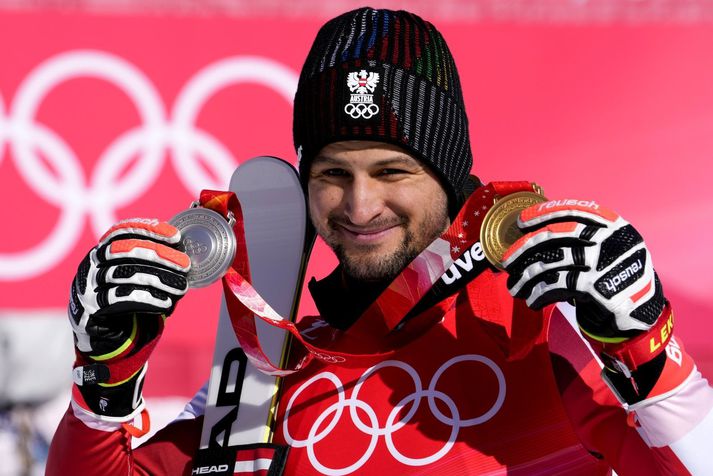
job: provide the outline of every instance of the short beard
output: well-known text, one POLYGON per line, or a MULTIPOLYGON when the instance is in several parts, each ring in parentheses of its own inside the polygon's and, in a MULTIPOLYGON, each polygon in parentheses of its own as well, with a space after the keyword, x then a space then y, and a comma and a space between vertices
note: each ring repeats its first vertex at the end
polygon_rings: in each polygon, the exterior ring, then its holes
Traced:
POLYGON ((405 233, 404 240, 396 251, 389 256, 381 257, 375 260, 371 260, 367 258, 359 257, 353 258, 346 253, 341 245, 336 245, 332 248, 342 266, 343 271, 348 277, 358 281, 379 282, 391 282, 422 250, 415 249, 413 235, 408 229, 405 233))
MULTIPOLYGON (((373 253, 368 252, 370 247, 366 246, 361 253, 356 256, 350 256, 339 243, 334 242, 329 236, 321 236, 334 252, 338 259, 346 276, 357 281, 389 283, 415 258, 445 231, 449 223, 447 212, 443 210, 426 216, 421 228, 418 238, 409 228, 409 221, 403 216, 401 225, 405 228, 404 239, 398 248, 389 255, 378 254, 377 247, 373 247, 373 253)), ((334 221, 330 220, 332 229, 334 229, 334 221)))

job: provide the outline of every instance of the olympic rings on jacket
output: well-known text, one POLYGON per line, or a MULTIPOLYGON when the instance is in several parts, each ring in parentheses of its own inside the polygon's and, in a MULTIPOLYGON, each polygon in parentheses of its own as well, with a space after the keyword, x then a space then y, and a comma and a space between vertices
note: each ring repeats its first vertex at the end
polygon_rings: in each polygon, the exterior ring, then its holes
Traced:
POLYGON ((368 461, 375 449, 379 439, 383 436, 388 451, 394 459, 408 466, 424 466, 439 460, 448 453, 455 443, 460 429, 485 423, 495 416, 503 405, 506 394, 506 384, 504 374, 498 365, 489 358, 475 354, 468 354, 454 357, 447 361, 435 372, 426 389, 423 388, 420 375, 410 364, 396 360, 384 361, 366 370, 359 378, 352 391, 351 396, 347 398, 343 384, 334 373, 325 371, 315 375, 298 387, 287 404, 283 421, 283 433, 288 444, 298 448, 305 447, 310 462, 314 468, 323 474, 331 476, 346 475, 358 470, 368 461), (437 390, 438 381, 446 370, 461 362, 475 362, 484 365, 494 373, 498 383, 498 393, 490 408, 480 415, 466 418, 461 413, 453 399, 445 392, 437 390), (448 439, 442 447, 431 455, 416 458, 407 456, 396 447, 393 436, 411 421, 425 396, 431 413, 439 422, 451 428, 448 439), (412 379, 414 391, 403 398, 392 409, 384 425, 381 426, 373 406, 359 398, 361 388, 368 378, 387 366, 403 370, 412 379), (327 439, 339 422, 345 409, 349 409, 349 417, 358 431, 370 437, 366 451, 353 463, 341 468, 330 468, 321 463, 316 453, 315 446, 320 442, 327 439), (289 424, 290 415, 300 394, 317 381, 324 379, 332 383, 337 391, 337 400, 322 411, 312 424, 306 438, 296 438, 290 433, 289 424), (446 416, 436 404, 437 399, 449 410, 446 416), (397 422, 397 419, 410 403, 410 410, 397 422), (363 421, 358 410, 367 417, 368 422, 363 421), (328 423, 323 425, 331 417, 328 423))

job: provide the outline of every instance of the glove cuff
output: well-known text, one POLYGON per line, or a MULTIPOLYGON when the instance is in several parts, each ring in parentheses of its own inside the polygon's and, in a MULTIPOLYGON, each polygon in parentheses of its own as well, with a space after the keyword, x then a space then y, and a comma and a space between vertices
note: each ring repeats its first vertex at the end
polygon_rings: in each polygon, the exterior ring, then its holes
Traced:
POLYGON ((139 316, 135 314, 133 318, 134 323, 133 330, 127 340, 115 351, 99 356, 93 356, 81 351, 75 347, 76 358, 73 371, 73 382, 80 387, 86 386, 101 385, 105 387, 113 387, 127 382, 141 371, 156 346, 163 331, 165 316, 147 314, 139 316), (141 321, 141 325, 137 325, 137 319, 141 321))
POLYGON ((72 393, 73 406, 75 410, 95 420, 111 423, 121 423, 133 421, 136 416, 146 407, 142 395, 142 389, 148 364, 144 364, 137 373, 123 383, 113 385, 107 384, 74 385, 72 393))
POLYGON ((600 357, 607 368, 620 373, 629 378, 640 366, 653 360, 664 351, 670 340, 673 333, 674 319, 670 305, 667 301, 663 310, 653 326, 647 331, 635 337, 622 341, 618 339, 603 340, 589 333, 580 327, 583 334, 594 350, 600 357))

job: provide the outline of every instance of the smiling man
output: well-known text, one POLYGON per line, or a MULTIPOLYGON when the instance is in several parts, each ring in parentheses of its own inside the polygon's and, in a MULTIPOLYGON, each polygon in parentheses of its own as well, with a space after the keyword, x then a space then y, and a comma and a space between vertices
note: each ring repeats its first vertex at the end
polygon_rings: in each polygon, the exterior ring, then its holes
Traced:
POLYGON ((449 224, 446 194, 434 172, 423 163, 397 146, 384 143, 354 140, 332 143, 322 149, 312 163, 308 178, 309 208, 312 221, 318 233, 335 252, 345 274, 356 281, 390 281, 429 244, 444 232, 449 224))
MULTIPOLYGON (((466 114, 456 67, 444 39, 431 24, 408 12, 362 8, 341 15, 322 26, 304 65, 295 98, 294 139, 311 219, 318 233, 335 252, 340 264, 327 278, 309 285, 320 313, 298 323, 311 347, 312 363, 284 380, 272 447, 290 450, 254 469, 256 474, 502 474, 675 474, 713 474, 713 465, 705 450, 713 437, 713 392, 674 336, 673 314, 642 237, 627 221, 594 201, 562 200, 525 208, 517 222, 526 234, 512 245, 494 267, 485 260, 480 235, 484 214, 518 193, 533 194, 534 186, 527 182, 482 183, 473 175, 466 114)), ((130 451, 131 423, 143 408, 140 391, 147 358, 163 327, 163 321, 186 290, 187 257, 175 249, 180 234, 172 227, 149 220, 117 225, 81 264, 71 292, 70 311, 79 361, 124 362, 141 358, 141 371, 110 387, 86 383, 75 387, 72 404, 52 445, 48 474, 189 474, 198 443, 204 399, 196 398, 183 415, 142 446, 130 451), (109 282, 107 268, 126 265, 120 255, 127 242, 146 251, 121 274, 123 290, 109 282)), ((232 474, 232 462, 202 469, 215 474, 232 474)), ((295 358, 308 351, 295 342, 291 350, 295 358)))

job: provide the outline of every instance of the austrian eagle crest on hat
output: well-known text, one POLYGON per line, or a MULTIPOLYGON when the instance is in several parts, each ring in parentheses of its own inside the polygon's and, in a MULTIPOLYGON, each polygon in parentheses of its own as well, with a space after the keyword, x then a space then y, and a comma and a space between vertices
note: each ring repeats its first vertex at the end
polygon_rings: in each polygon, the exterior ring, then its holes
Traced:
POLYGON ((362 69, 358 72, 350 72, 347 77, 347 86, 351 92, 349 103, 345 106, 344 111, 355 120, 360 117, 368 119, 379 113, 379 106, 374 103, 373 94, 379 82, 380 78, 379 73, 373 72, 362 69))

